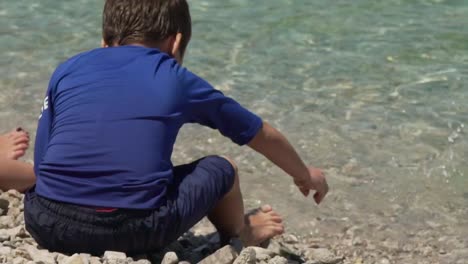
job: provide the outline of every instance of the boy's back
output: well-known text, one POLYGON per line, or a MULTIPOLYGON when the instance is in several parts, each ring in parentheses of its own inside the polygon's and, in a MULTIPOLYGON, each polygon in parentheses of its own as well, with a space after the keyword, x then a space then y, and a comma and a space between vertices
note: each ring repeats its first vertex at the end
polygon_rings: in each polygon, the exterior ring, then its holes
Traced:
POLYGON ((172 182, 172 166, 170 158, 177 134, 181 126, 187 122, 197 122, 219 129, 239 144, 244 144, 253 137, 261 125, 261 120, 193 74, 178 65, 175 60, 155 49, 138 46, 123 46, 93 50, 74 57, 58 67, 51 80, 48 93, 48 105, 41 118, 38 132, 35 161, 38 178, 36 189, 37 193, 50 199, 82 205, 105 207, 142 209, 156 208, 165 203, 166 186, 172 182))

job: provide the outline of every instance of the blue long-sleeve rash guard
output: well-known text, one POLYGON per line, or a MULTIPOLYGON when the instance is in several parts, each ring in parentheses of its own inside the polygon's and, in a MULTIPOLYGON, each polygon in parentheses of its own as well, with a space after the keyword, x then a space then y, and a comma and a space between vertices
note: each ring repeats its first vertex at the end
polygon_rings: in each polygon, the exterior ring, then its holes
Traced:
POLYGON ((172 181, 172 169, 171 156, 178 131, 183 124, 194 122, 216 129, 239 145, 247 144, 261 128, 262 120, 230 98, 225 96, 201 78, 182 67, 172 58, 156 49, 134 46, 97 49, 77 55, 60 65, 52 75, 42 110, 36 137, 35 154, 36 192, 40 195, 53 200, 81 205, 118 208, 143 209, 157 208, 165 202, 166 188, 172 181))

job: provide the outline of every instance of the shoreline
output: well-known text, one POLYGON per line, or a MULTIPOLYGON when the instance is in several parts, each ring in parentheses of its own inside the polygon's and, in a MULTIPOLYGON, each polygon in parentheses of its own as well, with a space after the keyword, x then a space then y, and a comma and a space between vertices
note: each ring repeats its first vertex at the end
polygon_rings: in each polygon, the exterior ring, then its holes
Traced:
POLYGON ((430 264, 434 263, 451 264, 465 264, 468 257, 468 248, 454 248, 450 250, 443 248, 439 248, 429 240, 437 239, 430 234, 430 230, 425 230, 426 238, 417 238, 425 232, 414 232, 415 241, 404 242, 389 238, 384 241, 373 241, 366 238, 363 234, 364 226, 351 226, 341 231, 328 234, 316 235, 311 234, 301 235, 288 233, 271 240, 267 249, 252 247, 241 250, 241 246, 235 241, 229 246, 219 249, 218 237, 213 226, 205 218, 176 242, 170 245, 164 251, 149 255, 130 258, 123 253, 115 252, 108 252, 102 256, 92 256, 88 254, 77 254, 70 256, 38 249, 37 245, 24 228, 23 205, 24 195, 14 190, 0 193, 0 263, 28 264, 41 263, 93 264, 106 263, 129 263, 145 264, 152 263, 200 263, 206 264, 215 263, 233 263, 240 264, 244 263, 289 264, 303 263, 312 264, 362 264, 369 263, 382 264, 403 263, 430 264))

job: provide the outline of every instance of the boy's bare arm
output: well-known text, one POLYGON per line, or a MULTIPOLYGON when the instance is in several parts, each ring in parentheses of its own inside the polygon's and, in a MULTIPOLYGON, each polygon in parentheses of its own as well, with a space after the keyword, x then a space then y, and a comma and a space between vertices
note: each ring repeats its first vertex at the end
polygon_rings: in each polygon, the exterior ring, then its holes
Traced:
POLYGON ((309 195, 310 190, 316 191, 314 198, 317 204, 320 203, 328 192, 328 186, 325 178, 321 170, 313 167, 307 167, 284 135, 264 121, 262 128, 248 145, 253 149, 263 155, 283 170, 288 174, 293 177, 294 182, 299 189, 305 196, 309 195))

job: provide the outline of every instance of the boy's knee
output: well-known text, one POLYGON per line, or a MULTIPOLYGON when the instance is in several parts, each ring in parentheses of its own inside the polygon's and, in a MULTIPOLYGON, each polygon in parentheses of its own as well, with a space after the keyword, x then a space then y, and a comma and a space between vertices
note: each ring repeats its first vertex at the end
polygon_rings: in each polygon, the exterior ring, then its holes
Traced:
POLYGON ((228 161, 232 167, 234 171, 235 176, 237 177, 238 172, 238 168, 236 163, 230 158, 225 156, 219 156, 222 158, 228 161))

